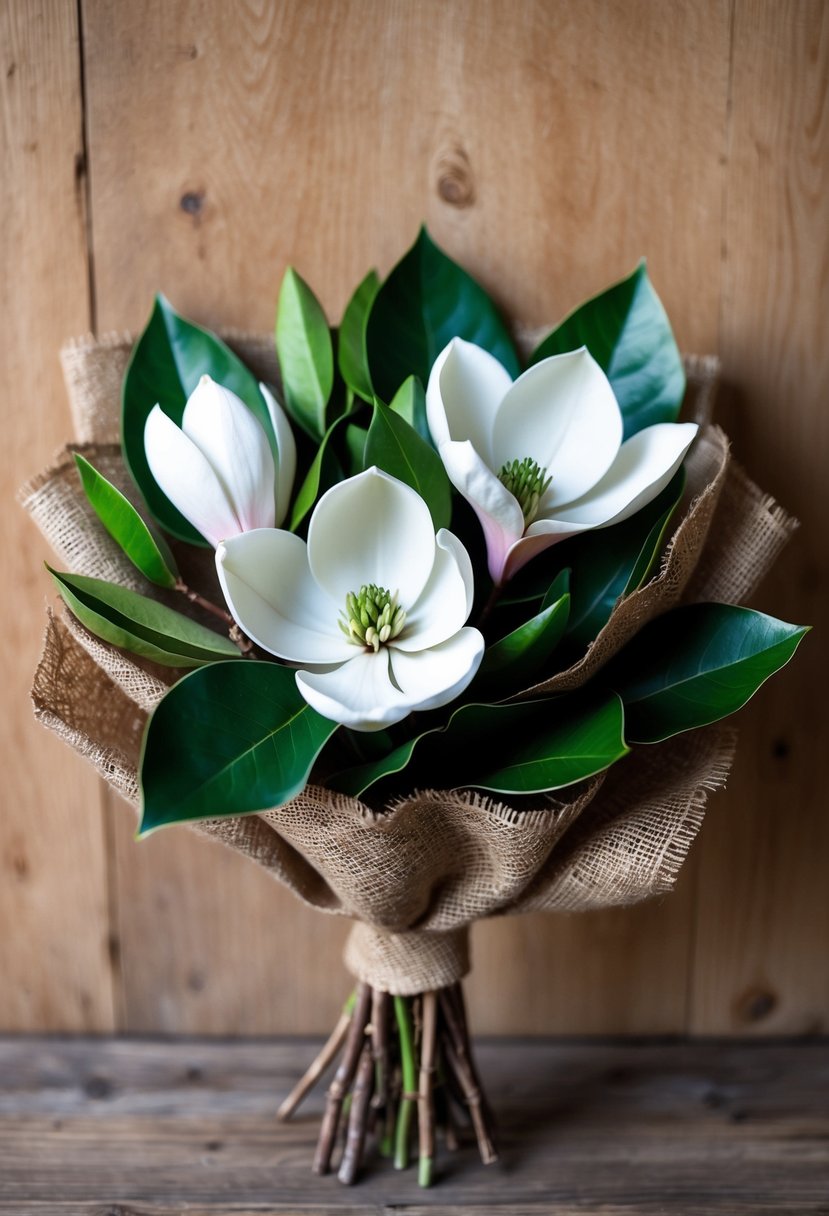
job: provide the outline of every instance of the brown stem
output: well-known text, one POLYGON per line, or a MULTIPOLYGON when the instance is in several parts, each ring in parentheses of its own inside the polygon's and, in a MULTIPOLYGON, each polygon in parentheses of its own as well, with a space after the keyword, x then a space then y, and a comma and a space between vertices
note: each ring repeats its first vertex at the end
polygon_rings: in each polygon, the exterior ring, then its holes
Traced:
POLYGON ((435 1136, 435 1122, 433 1098, 433 1084, 436 1056, 437 1016, 437 998, 435 992, 423 993, 421 1010, 422 1022, 418 1098, 419 1160, 419 1184, 424 1187, 431 1185, 434 1156, 435 1136))
POLYGON ((185 596, 191 603, 195 604, 221 621, 230 628, 234 625, 233 617, 224 609, 208 600, 199 593, 192 589, 182 580, 177 579, 174 589, 185 596))
POLYGON ((344 1043, 351 1020, 351 1015, 344 1011, 337 1024, 320 1052, 276 1112, 278 1120, 287 1121, 319 1078, 331 1064, 344 1043))
POLYGON ((482 1109, 491 1133, 494 1139, 492 1113, 486 1093, 480 1078, 469 1032, 468 1023, 463 987, 461 983, 455 983, 449 990, 450 996, 458 1012, 461 1031, 465 1046, 467 1059, 473 1079, 482 1096, 482 1109))
POLYGON ((448 1032, 444 1044, 445 1056, 448 1067, 455 1075, 461 1087, 473 1124, 481 1158, 484 1164, 490 1164, 498 1159, 484 1112, 482 1094, 468 1056, 467 1041, 457 1008, 447 990, 441 990, 438 997, 448 1032))
POLYGON ((378 1110, 385 1110, 388 1103, 389 1083, 389 999, 388 993, 375 989, 372 996, 371 1029, 372 1048, 375 1071, 375 1090, 371 1104, 378 1110))
POLYGON ((347 1033, 342 1057, 327 1094, 326 1107, 321 1124, 319 1138, 312 1168, 316 1174, 325 1174, 329 1169, 343 1100, 352 1082, 359 1063, 371 1002, 371 988, 362 981, 358 986, 354 1011, 347 1033))
POLYGON ((355 1180, 362 1158, 366 1135, 372 1088, 374 1065, 371 1045, 366 1041, 361 1053, 352 1095, 346 1143, 338 1175, 340 1182, 350 1186, 355 1180))

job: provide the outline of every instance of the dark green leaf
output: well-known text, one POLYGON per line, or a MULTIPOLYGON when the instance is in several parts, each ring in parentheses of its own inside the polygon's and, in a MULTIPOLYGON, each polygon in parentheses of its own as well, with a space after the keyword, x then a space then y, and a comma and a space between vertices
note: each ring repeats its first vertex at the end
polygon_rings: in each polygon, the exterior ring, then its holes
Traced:
POLYGON ((458 711, 466 738, 474 739, 474 749, 467 748, 460 753, 466 766, 452 781, 455 786, 468 785, 498 793, 532 794, 559 789, 599 773, 629 752, 623 737, 624 715, 622 704, 618 697, 612 696, 598 703, 566 697, 501 706, 470 706, 458 711))
POLYGON ((369 313, 380 286, 380 280, 375 270, 371 270, 357 288, 347 306, 339 328, 338 341, 338 364, 340 373, 347 386, 358 396, 371 404, 374 394, 369 370, 366 346, 366 330, 369 313))
POLYGON ((527 794, 562 788, 604 770, 628 752, 622 735, 623 713, 620 699, 613 694, 600 702, 579 697, 564 697, 504 705, 465 704, 455 711, 445 727, 427 730, 380 759, 336 774, 329 782, 334 788, 355 796, 408 767, 417 751, 418 777, 412 777, 412 786, 426 782, 457 787, 472 786, 497 792, 527 794))
POLYGON ((345 444, 347 455, 347 460, 350 476, 356 475, 364 471, 366 467, 365 456, 366 445, 368 434, 368 429, 355 423, 349 423, 345 430, 345 444))
POLYGON ((189 820, 238 815, 278 806, 300 793, 324 744, 337 728, 337 724, 319 715, 301 698, 292 669, 270 662, 243 661, 210 665, 188 675, 171 689, 154 711, 145 734, 140 771, 142 794, 141 837, 160 826, 189 820))
POLYGON ((628 519, 612 527, 582 534, 562 546, 562 556, 570 564, 572 571, 571 589, 572 595, 570 617, 567 627, 567 637, 577 646, 587 646, 607 622, 618 599, 638 588, 647 577, 660 553, 666 531, 684 490, 685 474, 681 468, 668 485, 654 500, 628 519))
POLYGON ((425 392, 419 379, 415 376, 410 376, 402 384, 392 400, 389 408, 405 420, 418 434, 426 442, 433 446, 427 420, 425 392))
POLYGON ((175 423, 180 424, 187 400, 204 373, 240 397, 259 420, 273 445, 275 440, 267 408, 256 379, 226 345, 210 332, 182 318, 162 295, 156 299, 149 321, 134 349, 125 376, 122 397, 122 444, 125 461, 154 518, 171 534, 187 542, 203 546, 208 544, 165 496, 151 474, 144 450, 144 428, 147 417, 157 403, 175 423))
POLYGON ((496 356, 513 376, 518 374, 519 364, 511 338, 494 305, 482 287, 434 244, 423 227, 413 246, 393 269, 376 296, 368 319, 367 336, 368 360, 375 392, 384 400, 391 400, 405 379, 414 373, 425 384, 434 361, 451 339, 457 336, 477 344, 496 356))
POLYGON ((569 570, 564 570, 557 578, 549 591, 541 611, 487 649, 478 677, 482 683, 516 687, 525 681, 537 682, 541 677, 541 671, 559 643, 566 627, 570 605, 569 585, 569 570))
POLYGON ((365 463, 368 468, 373 465, 404 482, 418 492, 429 507, 436 530, 448 526, 451 518, 451 487, 442 462, 435 450, 421 438, 406 421, 379 400, 375 400, 374 411, 365 447, 365 463))
POLYGON ((585 345, 607 374, 619 402, 625 423, 625 439, 652 423, 676 421, 685 391, 685 376, 681 357, 665 310, 652 285, 643 261, 630 276, 588 301, 567 317, 539 346, 531 357, 531 364, 549 356, 573 350, 585 345))
POLYGON ((290 530, 295 532, 310 511, 321 494, 342 478, 342 469, 333 450, 332 437, 347 415, 342 415, 332 423, 323 437, 301 487, 295 498, 291 517, 290 530))
POLYGON ((789 661, 807 630, 748 609, 724 604, 706 603, 678 607, 648 624, 624 650, 608 673, 608 681, 622 696, 626 709, 628 741, 647 743, 658 742, 685 731, 717 721, 741 708, 770 676, 789 661))
POLYGON ((325 411, 333 388, 334 376, 333 348, 329 326, 322 308, 309 286, 290 266, 285 272, 278 300, 275 335, 286 407, 294 420, 315 440, 321 440, 326 430, 325 411))
POLYGON ((105 478, 78 452, 74 456, 85 494, 101 522, 128 558, 147 579, 157 585, 172 588, 177 582, 177 571, 174 558, 162 537, 153 533, 133 506, 117 488, 105 478))
POLYGON ((231 641, 170 608, 132 590, 94 578, 56 571, 47 566, 64 601, 85 627, 106 642, 166 666, 193 667, 223 659, 237 659, 240 651, 231 641))

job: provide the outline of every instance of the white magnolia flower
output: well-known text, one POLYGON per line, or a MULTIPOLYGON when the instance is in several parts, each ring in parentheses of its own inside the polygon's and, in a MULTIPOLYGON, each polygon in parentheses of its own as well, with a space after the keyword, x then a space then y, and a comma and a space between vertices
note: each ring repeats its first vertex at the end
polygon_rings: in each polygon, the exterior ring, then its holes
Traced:
POLYGON ((427 389, 427 421, 450 480, 476 511, 485 534, 490 574, 496 585, 501 585, 541 550, 578 532, 622 522, 652 500, 667 484, 681 462, 698 429, 695 424, 662 423, 645 428, 623 443, 623 422, 619 406, 606 375, 585 348, 547 358, 525 371, 515 382, 492 355, 475 345, 456 338, 444 349, 433 366, 427 389))
POLYGON ((295 442, 286 415, 265 384, 260 384, 276 437, 278 459, 276 464, 266 431, 248 407, 237 395, 204 375, 186 403, 180 428, 156 404, 146 420, 144 436, 145 452, 152 475, 168 499, 214 547, 223 540, 252 529, 282 524, 287 512, 296 466, 295 442))
POLYGON ((322 496, 311 517, 307 543, 290 532, 262 528, 233 537, 217 548, 216 559, 221 586, 232 615, 242 630, 262 649, 303 667, 296 673, 297 685, 308 703, 322 715, 359 731, 376 731, 399 721, 413 711, 440 707, 460 695, 476 674, 485 645, 480 631, 464 626, 473 605, 472 565, 463 544, 445 528, 436 533, 425 501, 408 486, 374 467, 333 487, 322 496))

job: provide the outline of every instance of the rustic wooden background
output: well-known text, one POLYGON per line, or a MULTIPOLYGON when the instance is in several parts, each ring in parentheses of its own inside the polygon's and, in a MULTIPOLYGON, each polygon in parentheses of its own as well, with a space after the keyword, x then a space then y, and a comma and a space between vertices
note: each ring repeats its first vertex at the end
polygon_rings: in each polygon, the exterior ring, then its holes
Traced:
POLYGON ((48 591, 42 542, 14 503, 15 488, 45 463, 70 429, 56 353, 68 335, 140 328, 159 288, 185 313, 213 326, 269 329, 282 270, 293 261, 337 320, 351 287, 372 264, 386 272, 425 218, 437 239, 486 284, 511 316, 534 325, 552 321, 646 256, 685 350, 720 352, 728 388, 720 410, 740 459, 805 525, 761 593, 761 605, 791 620, 819 623, 796 662, 743 713, 740 755, 727 794, 718 796, 674 895, 654 905, 569 919, 540 917, 479 927, 472 990, 476 1028, 500 1032, 817 1033, 829 1020, 829 817, 826 805, 827 712, 826 523, 829 512, 829 93, 829 8, 817 0, 84 0, 6 0, 0 7, 2 319, 3 662, 2 817, 0 824, 0 1029, 257 1033, 324 1029, 347 986, 338 958, 346 925, 307 911, 248 862, 175 829, 135 845, 130 816, 75 757, 33 723, 26 700, 48 591))

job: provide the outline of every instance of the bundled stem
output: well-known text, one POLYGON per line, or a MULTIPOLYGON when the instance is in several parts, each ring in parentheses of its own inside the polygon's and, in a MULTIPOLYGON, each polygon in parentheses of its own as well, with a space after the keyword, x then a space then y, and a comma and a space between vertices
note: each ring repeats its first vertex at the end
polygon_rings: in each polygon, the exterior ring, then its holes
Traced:
POLYGON ((327 1093, 313 1168, 316 1173, 328 1173, 342 1123, 344 1144, 337 1176, 347 1186, 355 1181, 365 1160, 368 1142, 375 1136, 382 1155, 393 1155, 396 1169, 407 1167, 416 1114, 418 1137, 418 1181, 423 1188, 433 1184, 437 1128, 442 1127, 447 1149, 454 1151, 460 1144, 452 1105, 466 1113, 473 1129, 482 1161, 488 1164, 497 1160, 490 1113, 472 1055, 462 991, 459 984, 413 997, 392 996, 361 982, 347 1005, 326 1044, 280 1107, 279 1118, 288 1119, 316 1081, 340 1053, 339 1063, 327 1093))

